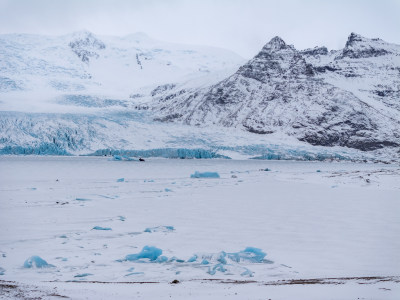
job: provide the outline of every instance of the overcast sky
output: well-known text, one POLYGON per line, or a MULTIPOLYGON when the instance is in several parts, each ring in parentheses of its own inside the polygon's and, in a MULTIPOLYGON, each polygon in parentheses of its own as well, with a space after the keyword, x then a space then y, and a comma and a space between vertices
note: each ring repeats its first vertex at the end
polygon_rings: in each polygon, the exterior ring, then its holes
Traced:
POLYGON ((83 29, 88 30, 98 35, 116 35, 121 36, 137 32, 143 32, 156 39, 173 42, 216 46, 232 50, 246 58, 250 58, 258 52, 264 44, 277 35, 283 38, 287 43, 292 44, 298 49, 310 48, 319 45, 324 45, 331 49, 342 49, 350 32, 356 32, 367 37, 379 37, 387 41, 400 44, 400 0, 129 0, 0 0, 0 33, 34 33, 56 35, 69 33, 83 29))

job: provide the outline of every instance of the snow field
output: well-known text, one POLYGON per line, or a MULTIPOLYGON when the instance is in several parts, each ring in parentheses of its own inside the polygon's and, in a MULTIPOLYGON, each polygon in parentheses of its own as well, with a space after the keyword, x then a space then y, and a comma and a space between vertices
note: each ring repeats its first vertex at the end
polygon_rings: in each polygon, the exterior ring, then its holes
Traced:
POLYGON ((112 292, 126 298, 133 290, 148 300, 157 296, 153 286, 121 285, 116 282, 159 282, 156 291, 176 298, 231 297, 236 296, 240 299, 260 299, 267 292, 276 299, 300 293, 307 299, 335 291, 336 299, 349 299, 365 295, 376 295, 375 299, 394 299, 399 290, 397 283, 391 281, 366 285, 346 283, 340 293, 334 285, 286 286, 263 286, 267 282, 295 279, 382 276, 399 276, 400 222, 398 217, 400 210, 399 196, 400 168, 395 165, 277 161, 197 160, 178 160, 150 159, 143 163, 132 161, 110 161, 106 158, 92 157, 16 157, 2 156, 0 160, 0 262, 1 280, 10 280, 25 284, 39 284, 43 289, 52 286, 74 299, 80 299, 79 290, 85 289, 89 299, 109 296, 112 292), (56 267, 44 268, 23 268, 24 262, 33 256, 37 256, 56 267), (142 256, 132 261, 124 258, 141 253, 145 249, 159 249, 156 259, 163 256, 167 258, 157 262, 142 256), (221 284, 204 279, 239 280, 253 280, 257 282, 245 285, 221 284), (87 283, 83 286, 69 281, 91 281, 114 282, 103 295, 101 285, 87 283), (221 178, 190 178, 195 171, 202 172, 217 172, 221 178), (182 284, 173 287, 167 283, 178 279, 182 284), (96 226, 112 230, 93 230, 96 226))

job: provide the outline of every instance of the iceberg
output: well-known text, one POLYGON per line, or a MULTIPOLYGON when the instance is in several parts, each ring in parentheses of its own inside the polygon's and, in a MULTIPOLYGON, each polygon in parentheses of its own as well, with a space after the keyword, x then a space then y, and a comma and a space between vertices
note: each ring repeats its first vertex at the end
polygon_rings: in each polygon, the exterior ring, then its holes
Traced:
POLYGON ((220 178, 220 175, 216 172, 203 172, 195 171, 195 173, 190 175, 191 178, 220 178))
POLYGON ((231 260, 240 263, 238 262, 245 261, 255 263, 259 263, 263 262, 264 258, 267 254, 260 249, 252 247, 248 247, 243 250, 235 253, 229 253, 228 256, 231 260))
POLYGON ((48 264, 45 260, 38 256, 31 256, 31 257, 27 259, 24 263, 24 268, 46 268, 55 267, 54 265, 48 264))
POLYGON ((153 227, 147 228, 143 231, 149 233, 160 232, 170 232, 175 230, 173 226, 156 226, 158 227, 153 227))
POLYGON ((73 277, 78 278, 80 278, 90 276, 94 274, 88 273, 84 273, 82 274, 78 274, 73 277))
POLYGON ((101 230, 108 231, 113 229, 109 227, 108 227, 106 227, 96 226, 91 229, 93 230, 101 230))
POLYGON ((151 261, 156 261, 159 256, 161 256, 162 252, 162 250, 156 247, 152 246, 144 246, 141 252, 140 252, 136 254, 130 254, 125 257, 125 261, 137 261, 141 259, 148 259, 151 261))

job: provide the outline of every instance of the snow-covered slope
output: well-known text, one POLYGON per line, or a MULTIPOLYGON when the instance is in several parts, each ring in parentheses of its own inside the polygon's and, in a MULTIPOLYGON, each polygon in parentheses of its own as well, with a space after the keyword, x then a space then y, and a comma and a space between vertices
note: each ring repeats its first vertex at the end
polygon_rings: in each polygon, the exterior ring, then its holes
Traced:
POLYGON ((243 62, 241 57, 230 51, 217 48, 174 44, 153 40, 144 34, 139 33, 123 37, 97 36, 87 31, 81 31, 69 35, 54 37, 36 35, 16 34, 0 35, 0 92, 21 91, 71 92, 104 93, 115 95, 125 95, 136 89, 144 86, 178 82, 181 80, 231 68, 243 62))
POLYGON ((158 121, 175 121, 198 126, 213 124, 228 127, 241 128, 254 133, 265 134, 277 133, 294 136, 299 140, 315 145, 332 146, 336 145, 365 150, 373 150, 388 146, 397 148, 400 144, 400 46, 387 43, 378 39, 368 39, 352 33, 343 50, 330 52, 324 47, 299 51, 278 37, 273 38, 253 59, 239 68, 237 72, 213 86, 200 89, 177 91, 156 97, 157 104, 153 107, 158 113, 158 121))

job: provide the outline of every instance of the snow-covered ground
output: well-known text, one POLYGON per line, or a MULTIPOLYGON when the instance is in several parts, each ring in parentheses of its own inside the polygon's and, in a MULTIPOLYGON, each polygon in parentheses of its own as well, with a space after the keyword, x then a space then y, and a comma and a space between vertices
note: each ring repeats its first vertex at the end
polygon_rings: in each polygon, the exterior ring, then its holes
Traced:
POLYGON ((113 161, 105 157, 72 157, 0 156, 0 298, 30 298, 55 299, 65 296, 75 299, 202 299, 206 298, 219 299, 398 299, 400 291, 400 201, 400 167, 396 164, 389 165, 342 162, 308 162, 212 159, 206 160, 149 159, 145 162, 131 161, 113 161), (196 172, 218 172, 220 178, 190 178, 196 172), (50 266, 37 268, 45 263, 35 256, 45 260, 50 266), (179 284, 170 284, 177 279, 179 284))

